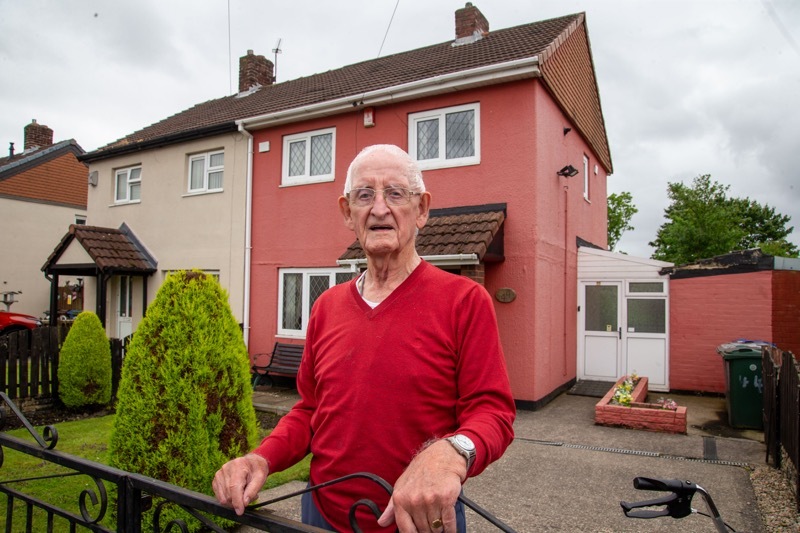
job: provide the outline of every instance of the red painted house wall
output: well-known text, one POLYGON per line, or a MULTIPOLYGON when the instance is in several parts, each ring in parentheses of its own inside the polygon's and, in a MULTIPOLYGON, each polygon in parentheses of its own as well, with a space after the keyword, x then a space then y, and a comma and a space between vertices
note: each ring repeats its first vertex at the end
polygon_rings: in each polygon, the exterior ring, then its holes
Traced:
POLYGON ((360 111, 252 132, 255 146, 269 140, 271 151, 253 154, 253 210, 250 354, 269 352, 277 338, 279 267, 331 267, 355 237, 344 225, 335 202, 342 192, 347 166, 360 149, 374 143, 392 143, 408 149, 408 113, 480 101, 480 139, 481 161, 479 165, 424 171, 426 187, 432 194, 432 209, 506 202, 505 241, 505 262, 486 265, 485 285, 490 294, 505 286, 516 290, 517 298, 510 304, 494 301, 515 399, 523 401, 538 401, 576 377, 576 306, 577 258, 576 235, 600 246, 606 245, 606 174, 589 147, 538 80, 522 81, 448 94, 375 108, 375 127, 364 128, 360 111), (281 188, 282 136, 336 126, 335 182, 281 188), (584 154, 589 156, 591 170, 598 164, 599 174, 591 173, 590 200, 583 199, 583 177, 558 178, 556 171, 569 163, 582 171, 584 154), (565 135, 564 126, 574 129, 565 135))
POLYGON ((740 338, 771 341, 773 334, 772 324, 773 308, 773 271, 757 272, 678 279, 671 279, 670 284, 670 382, 671 389, 720 393, 726 392, 724 360, 716 351, 717 346, 740 338))

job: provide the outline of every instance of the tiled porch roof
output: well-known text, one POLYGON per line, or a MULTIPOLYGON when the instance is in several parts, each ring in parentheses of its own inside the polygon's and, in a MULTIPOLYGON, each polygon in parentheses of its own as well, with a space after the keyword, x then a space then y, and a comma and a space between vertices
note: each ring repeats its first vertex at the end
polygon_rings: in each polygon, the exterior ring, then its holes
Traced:
POLYGON ((151 273, 156 271, 156 262, 136 238, 128 227, 124 224, 120 229, 81 225, 71 225, 69 230, 50 256, 42 269, 46 272, 68 270, 70 265, 58 265, 58 260, 73 240, 77 240, 86 251, 93 261, 97 271, 105 273, 151 273))
MULTIPOLYGON (((417 253, 423 257, 469 255, 474 253, 478 260, 487 262, 502 261, 504 257, 502 228, 506 215, 506 204, 491 204, 489 205, 469 206, 431 210, 428 222, 421 230, 416 240, 417 253)), ((357 240, 339 257, 339 261, 358 260, 365 259, 365 254, 357 240)))

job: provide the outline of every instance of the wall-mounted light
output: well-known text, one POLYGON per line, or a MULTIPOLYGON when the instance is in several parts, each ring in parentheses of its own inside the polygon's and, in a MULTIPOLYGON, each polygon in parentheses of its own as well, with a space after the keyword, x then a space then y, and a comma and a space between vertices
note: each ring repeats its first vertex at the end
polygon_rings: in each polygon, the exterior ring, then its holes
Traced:
POLYGON ((571 165, 567 165, 558 171, 557 174, 558 176, 567 177, 572 177, 578 174, 579 171, 571 165))

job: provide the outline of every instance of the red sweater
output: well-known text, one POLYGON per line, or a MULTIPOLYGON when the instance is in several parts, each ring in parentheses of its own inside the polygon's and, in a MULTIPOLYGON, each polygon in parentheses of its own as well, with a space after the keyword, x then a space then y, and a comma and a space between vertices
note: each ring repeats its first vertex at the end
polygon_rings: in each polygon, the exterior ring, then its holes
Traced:
MULTIPOLYGON (((428 440, 463 432, 475 442, 477 457, 468 475, 475 476, 502 455, 512 440, 515 412, 491 298, 483 287, 468 278, 449 274, 423 261, 392 294, 372 310, 362 299, 354 281, 331 288, 319 297, 313 308, 307 331, 305 350, 297 381, 300 401, 255 451, 267 459, 271 473, 284 470, 312 452, 311 483, 317 484, 356 472, 371 472, 394 484, 421 446, 428 440)), ((350 530, 348 514, 351 505, 359 499, 370 498, 383 510, 390 499, 384 490, 373 483, 359 480, 338 484, 315 493, 316 504, 326 520, 338 530, 350 530)), ((374 519, 362 517, 358 524, 366 531, 381 531, 374 519)))

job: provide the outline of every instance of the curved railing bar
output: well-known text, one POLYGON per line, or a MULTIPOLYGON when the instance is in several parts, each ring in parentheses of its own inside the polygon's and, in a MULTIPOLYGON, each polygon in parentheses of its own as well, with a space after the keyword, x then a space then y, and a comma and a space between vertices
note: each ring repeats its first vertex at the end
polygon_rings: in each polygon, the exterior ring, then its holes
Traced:
MULTIPOLYGON (((263 502, 248 506, 248 509, 256 509, 333 485, 356 478, 363 478, 377 483, 391 496, 393 492, 393 487, 379 476, 366 472, 359 472, 316 485, 263 502)), ((499 529, 507 533, 517 533, 513 529, 467 497, 462 493, 457 499, 499 529)), ((365 506, 378 518, 381 513, 378 507, 372 500, 362 499, 352 505, 349 514, 350 523, 354 533, 362 532, 355 520, 356 509, 360 506, 365 506)))
MULTIPOLYGON (((0 397, 13 412, 41 447, 47 449, 54 449, 58 440, 58 432, 54 426, 48 425, 44 427, 42 436, 39 435, 15 403, 9 397, 5 392, 0 391, 0 397)), ((1 429, 5 413, 0 408, 0 427, 1 429)))
POLYGON ((88 489, 84 489, 79 496, 79 507, 81 515, 86 522, 90 524, 95 524, 100 522, 104 517, 107 510, 108 502, 107 492, 103 480, 94 477, 90 478, 94 481, 100 494, 99 501, 96 493, 92 490, 88 489), (100 503, 100 508, 96 517, 93 519, 87 507, 86 502, 87 497, 91 500, 92 506, 95 507, 100 503))
POLYGON ((360 478, 367 479, 376 483, 382 487, 386 491, 388 495, 392 495, 392 486, 379 476, 366 472, 360 472, 351 474, 316 485, 269 500, 248 506, 248 509, 256 509, 288 499, 302 495, 306 493, 311 492, 353 479, 360 478))

